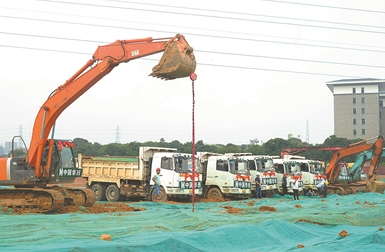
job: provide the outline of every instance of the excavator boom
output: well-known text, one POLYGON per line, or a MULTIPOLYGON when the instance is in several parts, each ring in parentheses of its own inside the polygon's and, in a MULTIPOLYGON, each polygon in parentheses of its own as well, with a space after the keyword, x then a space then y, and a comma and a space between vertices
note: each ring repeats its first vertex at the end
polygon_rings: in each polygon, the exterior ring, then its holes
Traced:
POLYGON ((72 141, 48 139, 49 132, 53 135, 55 122, 62 112, 78 98, 121 63, 155 54, 164 51, 160 61, 152 70, 150 76, 168 80, 192 76, 196 66, 196 62, 192 47, 188 44, 183 35, 179 34, 173 37, 157 39, 148 38, 129 40, 118 40, 110 44, 98 47, 92 58, 62 85, 52 92, 39 110, 34 123, 30 144, 26 158, 13 157, 7 158, 0 158, 0 185, 15 186, 14 190, 0 189, 0 206, 9 207, 22 211, 43 212, 69 202, 77 204, 88 205, 94 203, 88 189, 81 190, 66 188, 47 189, 47 184, 56 184, 75 179, 79 174, 79 169, 76 168, 72 148, 72 141), (72 157, 65 162, 64 157, 72 157), (43 199, 41 201, 34 199, 43 199), (66 150, 67 154, 63 155, 66 150))

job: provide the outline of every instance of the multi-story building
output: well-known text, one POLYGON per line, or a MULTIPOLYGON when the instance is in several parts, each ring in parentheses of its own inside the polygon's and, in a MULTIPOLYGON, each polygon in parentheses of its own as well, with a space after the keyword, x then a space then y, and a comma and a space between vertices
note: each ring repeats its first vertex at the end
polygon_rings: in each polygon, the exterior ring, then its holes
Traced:
POLYGON ((352 139, 366 139, 385 134, 385 109, 384 105, 385 95, 385 79, 349 79, 347 80, 340 80, 328 82, 326 84, 333 94, 334 98, 334 136, 352 139))

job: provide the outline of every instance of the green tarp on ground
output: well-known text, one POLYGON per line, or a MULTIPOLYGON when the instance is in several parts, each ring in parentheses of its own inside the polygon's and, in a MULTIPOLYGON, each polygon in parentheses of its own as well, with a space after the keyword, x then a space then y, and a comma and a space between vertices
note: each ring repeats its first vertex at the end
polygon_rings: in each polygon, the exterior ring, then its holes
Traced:
POLYGON ((295 201, 288 195, 283 197, 276 195, 271 198, 259 200, 254 199, 215 203, 196 203, 194 213, 191 203, 185 204, 143 202, 136 203, 128 202, 129 206, 146 208, 146 211, 95 214, 87 214, 83 212, 64 214, 38 214, 18 215, 7 212, 0 212, 0 251, 179 251, 290 251, 294 250, 307 251, 385 251, 385 231, 380 230, 385 227, 385 195, 376 193, 361 193, 347 196, 329 195, 327 199, 322 199, 317 196, 312 198, 300 197, 300 201, 295 201), (111 241, 100 240, 101 234, 108 234, 112 237, 111 241), (346 237, 338 236, 343 229, 348 233, 346 237), (297 247, 303 245, 303 249, 297 247), (260 212, 264 209, 269 211, 260 212))

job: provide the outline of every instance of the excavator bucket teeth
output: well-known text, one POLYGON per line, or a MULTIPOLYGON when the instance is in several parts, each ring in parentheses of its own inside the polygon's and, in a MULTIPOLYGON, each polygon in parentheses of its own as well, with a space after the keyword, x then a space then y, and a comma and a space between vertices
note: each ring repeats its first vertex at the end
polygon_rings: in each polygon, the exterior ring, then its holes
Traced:
POLYGON ((194 72, 196 67, 196 62, 191 46, 187 50, 184 45, 178 41, 173 41, 167 45, 159 63, 152 69, 150 76, 157 77, 163 79, 168 80, 186 77, 190 76, 190 74, 194 72))

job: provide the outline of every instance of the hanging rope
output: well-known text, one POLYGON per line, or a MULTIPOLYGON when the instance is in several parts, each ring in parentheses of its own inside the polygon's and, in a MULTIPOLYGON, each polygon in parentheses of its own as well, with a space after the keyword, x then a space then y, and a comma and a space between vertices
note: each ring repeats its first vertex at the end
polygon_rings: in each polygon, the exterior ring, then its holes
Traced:
POLYGON ((192 180, 193 184, 192 189, 192 212, 194 212, 195 208, 195 172, 196 168, 195 153, 195 99, 194 82, 197 78, 197 76, 195 73, 191 73, 190 78, 192 81, 192 152, 193 156, 192 169, 192 180))

